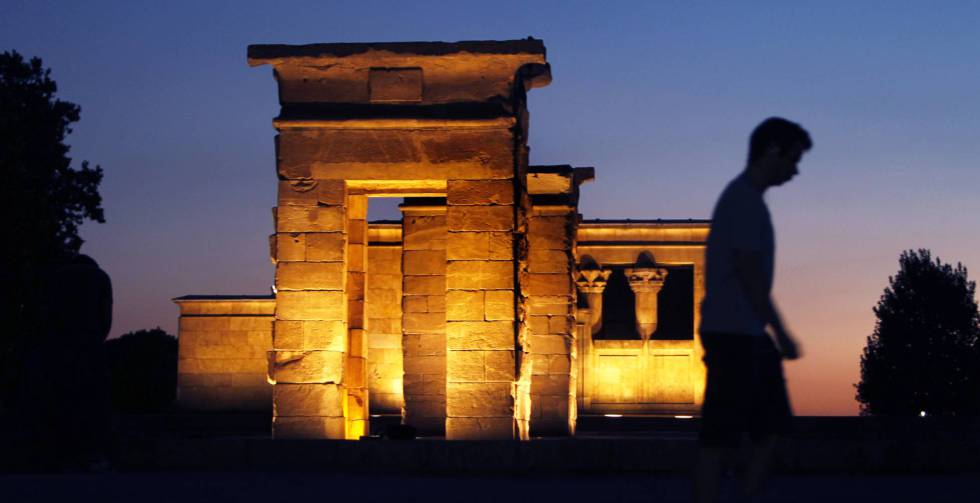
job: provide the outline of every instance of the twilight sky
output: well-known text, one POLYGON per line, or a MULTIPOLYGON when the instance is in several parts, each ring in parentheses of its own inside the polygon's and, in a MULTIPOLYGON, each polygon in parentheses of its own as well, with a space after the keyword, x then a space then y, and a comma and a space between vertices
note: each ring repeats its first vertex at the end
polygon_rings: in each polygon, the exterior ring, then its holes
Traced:
MULTIPOLYGON (((903 249, 926 247, 946 261, 980 267, 980 58, 980 4, 973 2, 749 2, 708 5, 704 2, 425 2, 254 2, 57 2, 6 0, 0 18, 0 49, 41 57, 60 87, 59 96, 82 106, 82 119, 69 139, 73 158, 101 165, 106 174, 101 188, 108 223, 83 227, 84 249, 112 275, 116 299, 113 335, 158 326, 176 334, 177 308, 168 300, 179 295, 267 293, 273 277, 266 244, 276 194, 272 120, 279 110, 270 67, 248 68, 244 57, 247 44, 541 38, 547 46, 554 82, 530 93, 532 163, 596 166, 598 180, 584 187, 581 211, 586 218, 708 218, 717 193, 743 166, 748 133, 763 118, 777 114, 800 122, 812 135, 816 148, 800 163, 801 177, 767 194, 778 236, 775 296, 806 351, 803 360, 786 364, 791 395, 798 415, 849 415, 858 412, 852 385, 858 378, 860 352, 875 323, 872 311, 903 249)), ((372 208, 371 218, 397 217, 393 204, 372 208)))

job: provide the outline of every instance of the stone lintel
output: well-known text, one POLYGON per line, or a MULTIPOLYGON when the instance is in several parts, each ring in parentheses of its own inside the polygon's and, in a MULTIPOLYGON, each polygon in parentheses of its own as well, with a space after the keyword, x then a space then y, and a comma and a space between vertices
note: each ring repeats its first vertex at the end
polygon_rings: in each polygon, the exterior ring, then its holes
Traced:
POLYGON ((349 109, 350 105, 394 106, 409 110, 420 107, 465 104, 492 104, 496 110, 454 110, 447 112, 452 116, 479 114, 513 115, 516 111, 510 108, 518 84, 526 90, 547 85, 551 77, 542 40, 529 39, 506 41, 377 43, 293 45, 253 45, 248 47, 248 62, 251 66, 274 65, 281 105, 292 108, 288 114, 305 113, 295 109, 296 105, 316 104, 329 106, 316 112, 319 116, 336 114, 358 116, 368 111, 363 109, 349 109))

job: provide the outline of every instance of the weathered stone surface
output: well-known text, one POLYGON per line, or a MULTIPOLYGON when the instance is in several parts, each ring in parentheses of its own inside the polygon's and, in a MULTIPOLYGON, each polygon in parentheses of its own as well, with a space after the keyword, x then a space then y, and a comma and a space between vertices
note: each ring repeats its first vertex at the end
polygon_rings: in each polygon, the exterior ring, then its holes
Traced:
POLYGON ((277 290, 343 290, 346 276, 343 262, 279 262, 276 267, 276 284, 277 290))
POLYGON ((514 323, 509 321, 464 322, 447 322, 446 329, 447 347, 451 349, 464 350, 513 350, 515 345, 514 323))
POLYGON ((422 101, 423 73, 421 68, 372 68, 369 73, 368 85, 371 103, 405 103, 418 102, 422 101))
MULTIPOLYGON (((316 206, 318 202, 318 181, 309 179, 292 179, 290 180, 280 180, 278 188, 278 206, 316 206)), ((343 190, 343 184, 340 189, 343 190)))
POLYGON ((346 393, 343 387, 337 384, 276 384, 274 388, 274 414, 277 418, 284 416, 308 416, 339 417, 344 416, 344 402, 346 393))
POLYGON ((515 316, 515 303, 514 292, 511 290, 490 290, 485 292, 485 319, 490 320, 513 321, 515 316))
POLYGON ((409 215, 407 209, 403 221, 403 246, 405 250, 444 250, 446 246, 446 238, 447 228, 445 215, 409 215))
POLYGON ((558 274, 530 274, 528 290, 532 296, 540 295, 545 296, 568 295, 572 293, 571 275, 567 273, 560 273, 558 274))
POLYGON ((452 205, 510 205, 514 203, 514 185, 513 180, 449 180, 447 191, 447 204, 452 205))
POLYGON ((447 264, 446 289, 470 290, 514 289, 514 263, 507 261, 451 261, 447 264))
POLYGON ((449 381, 447 385, 446 397, 447 415, 451 417, 513 417, 513 409, 512 384, 508 382, 455 382, 449 381))
POLYGON ((486 373, 484 355, 484 351, 453 351, 451 358, 446 359, 447 365, 446 369, 447 375, 448 382, 477 382, 486 380, 486 373))
POLYGON ((306 260, 311 261, 343 261, 345 257, 346 245, 346 241, 345 234, 338 232, 328 232, 326 233, 310 233, 306 234, 306 260))
POLYGON ((274 417, 273 422, 273 437, 280 438, 316 439, 322 438, 335 439, 345 439, 345 421, 343 417, 274 417))
POLYGON ((514 227, 515 214, 513 205, 485 206, 455 206, 449 205, 447 209, 447 218, 448 228, 452 231, 511 231, 514 227))
POLYGON ((406 276, 404 279, 404 295, 442 295, 446 293, 446 276, 440 275, 438 276, 406 276))
POLYGON ((428 296, 404 296, 402 307, 403 313, 424 313, 428 312, 428 296))
POLYGON ((432 275, 445 274, 446 268, 446 250, 409 250, 404 252, 404 260, 403 271, 406 276, 415 275, 432 275))
POLYGON ((485 381, 491 381, 510 382, 514 381, 516 368, 515 355, 515 351, 484 351, 485 371, 485 381))
POLYGON ((292 206, 277 207, 276 216, 277 232, 340 232, 345 230, 344 208, 339 206, 335 207, 316 206, 314 207, 292 206))
POLYGON ((535 354, 569 354, 571 350, 571 339, 560 335, 531 334, 529 337, 529 351, 535 354))
POLYGON ((310 320, 314 321, 345 320, 346 304, 343 293, 339 291, 280 291, 277 295, 277 318, 283 320, 310 320))
POLYGON ((534 273, 562 273, 570 276, 571 266, 568 252, 561 250, 536 250, 532 248, 529 252, 528 265, 529 272, 534 273))
POLYGON ((408 356, 404 358, 405 374, 433 374, 444 375, 446 371, 446 361, 444 357, 440 356, 408 356))
POLYGON ((178 360, 178 374, 202 374, 225 373, 242 373, 259 374, 263 375, 267 372, 268 364, 267 358, 218 358, 212 359, 190 358, 182 358, 178 360))
POLYGON ((451 238, 448 238, 446 249, 447 253, 447 259, 452 260, 488 260, 491 258, 490 249, 490 241, 491 233, 485 232, 453 232, 451 238))
POLYGON ((428 334, 405 334, 402 339, 403 348, 406 355, 445 355, 447 341, 445 333, 440 332, 428 334))
POLYGON ((451 290, 446 293, 446 319, 453 321, 484 321, 484 291, 451 290))
POLYGON ((445 313, 405 313, 403 316, 403 330, 407 333, 427 333, 440 332, 446 329, 446 318, 445 313))
POLYGON ((570 314, 574 298, 570 295, 546 296, 534 295, 529 298, 528 304, 530 313, 534 315, 560 315, 565 316, 570 314))
POLYGON ((333 351, 279 351, 273 352, 269 372, 270 376, 277 384, 290 383, 342 383, 344 376, 344 353, 333 351))
POLYGON ((514 437, 515 427, 513 417, 448 417, 446 421, 446 438, 450 440, 459 439, 475 440, 488 439, 505 439, 514 437))
POLYGON ((513 260, 515 257, 514 245, 515 247, 515 240, 512 234, 504 232, 489 232, 490 260, 513 260))
POLYGON ((302 261, 306 260, 306 234, 302 233, 277 233, 275 236, 276 247, 275 257, 277 261, 302 261))
POLYGON ((537 374, 532 378, 531 391, 532 395, 568 396, 572 391, 572 384, 573 382, 568 374, 537 374))

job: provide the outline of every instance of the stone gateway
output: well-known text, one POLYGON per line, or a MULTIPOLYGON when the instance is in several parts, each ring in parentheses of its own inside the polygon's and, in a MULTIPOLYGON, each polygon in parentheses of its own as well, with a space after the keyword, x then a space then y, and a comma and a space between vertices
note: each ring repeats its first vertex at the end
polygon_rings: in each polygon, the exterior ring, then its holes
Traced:
POLYGON ((584 221, 578 213, 579 186, 595 177, 592 167, 529 166, 527 92, 551 82, 543 42, 527 40, 444 43, 394 43, 249 46, 248 64, 273 66, 282 112, 274 120, 278 198, 270 244, 275 269, 275 296, 187 296, 174 299, 180 308, 179 405, 188 410, 267 410, 272 403, 274 437, 357 439, 370 432, 369 418, 395 414, 424 435, 443 435, 448 439, 492 439, 574 434, 578 415, 612 413, 695 414, 700 406, 705 375, 696 330, 703 287, 703 253, 709 222, 689 220, 584 221), (377 197, 404 198, 401 221, 367 222, 368 204, 377 197))

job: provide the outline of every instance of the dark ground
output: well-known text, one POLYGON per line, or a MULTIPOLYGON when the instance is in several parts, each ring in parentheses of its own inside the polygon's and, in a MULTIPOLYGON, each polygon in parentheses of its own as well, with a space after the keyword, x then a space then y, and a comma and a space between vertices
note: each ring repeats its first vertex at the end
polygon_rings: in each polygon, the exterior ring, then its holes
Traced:
MULTIPOLYGON (((582 477, 428 477, 266 473, 253 472, 221 473, 182 472, 40 475, 0 475, 3 502, 73 501, 122 502, 265 502, 288 501, 317 502, 468 502, 677 502, 690 501, 689 479, 678 475, 582 477)), ((973 476, 871 476, 859 477, 837 476, 775 477, 764 495, 755 501, 774 502, 962 502, 976 501, 980 478, 973 476)), ((739 497, 736 482, 727 480, 722 501, 750 501, 739 497)))

